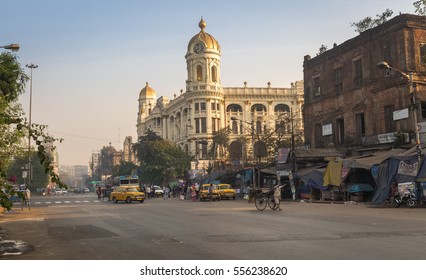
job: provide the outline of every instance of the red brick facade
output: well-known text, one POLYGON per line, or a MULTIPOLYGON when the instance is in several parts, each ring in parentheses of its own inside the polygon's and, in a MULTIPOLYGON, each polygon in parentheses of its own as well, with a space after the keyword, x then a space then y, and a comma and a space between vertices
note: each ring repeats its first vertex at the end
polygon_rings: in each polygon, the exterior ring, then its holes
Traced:
POLYGON ((398 132, 409 133, 410 140, 414 139, 415 131, 413 116, 417 111, 417 121, 421 124, 426 116, 422 111, 426 111, 426 95, 426 17, 404 14, 398 16, 379 26, 366 31, 355 37, 313 58, 305 55, 304 66, 304 83, 305 87, 304 96, 304 123, 306 144, 316 148, 334 146, 349 149, 357 149, 369 147, 376 147, 381 144, 392 145, 393 133, 398 132), (379 69, 376 64, 385 60, 391 66, 407 74, 413 72, 413 80, 416 87, 416 97, 417 110, 409 111, 409 117, 398 120, 393 119, 394 111, 406 109, 411 105, 409 79, 396 71, 379 69))

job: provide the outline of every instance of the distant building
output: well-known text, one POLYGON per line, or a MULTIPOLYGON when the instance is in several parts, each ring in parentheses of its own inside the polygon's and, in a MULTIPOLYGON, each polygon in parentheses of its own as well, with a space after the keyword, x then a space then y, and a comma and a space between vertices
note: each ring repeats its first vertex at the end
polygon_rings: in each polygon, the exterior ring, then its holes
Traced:
POLYGON ((271 83, 267 82, 265 87, 248 87, 246 81, 242 87, 235 87, 223 88, 221 73, 221 49, 217 40, 205 31, 206 24, 203 19, 198 23, 201 30, 191 38, 188 44, 185 57, 187 74, 186 89, 175 95, 172 100, 164 96, 158 98, 154 89, 148 83, 139 93, 139 108, 137 122, 137 132, 138 138, 146 134, 149 129, 163 138, 173 142, 204 165, 201 161, 207 161, 218 158, 239 161, 249 160, 253 161, 253 157, 249 158, 244 155, 252 155, 253 147, 257 145, 259 141, 252 143, 252 132, 257 135, 264 134, 268 131, 276 131, 279 123, 285 123, 286 137, 290 138, 290 111, 296 133, 302 134, 303 130, 302 112, 303 100, 303 81, 297 81, 288 88, 280 88, 272 87, 271 83), (217 147, 213 147, 213 133, 227 127, 231 129, 229 150, 222 151, 217 147))
POLYGON ((137 161, 136 158, 135 154, 132 147, 133 147, 132 137, 131 136, 127 136, 124 141, 123 146, 122 160, 125 162, 128 162, 136 164, 137 161))
POLYGON ((85 186, 87 177, 88 177, 88 166, 78 165, 61 165, 59 171, 60 169, 59 174, 63 182, 72 188, 85 186))
POLYGON ((96 173, 98 168, 100 164, 100 152, 98 151, 93 151, 92 154, 91 158, 89 162, 90 166, 89 171, 89 175, 93 178, 91 179, 95 179, 99 177, 100 176, 96 173))
POLYGON ((426 22, 424 16, 402 14, 381 25, 366 31, 355 37, 315 57, 305 56, 304 63, 304 118, 305 140, 311 147, 328 147, 332 146, 346 150, 363 151, 394 146, 394 133, 399 132, 409 134, 410 141, 414 144, 416 127, 414 120, 415 114, 422 129, 420 134, 423 142, 426 113, 426 96, 419 94, 425 92, 426 50, 426 22), (410 94, 409 77, 405 77, 397 71, 378 69, 377 64, 384 61, 408 75, 411 73, 415 86, 415 105, 410 94))

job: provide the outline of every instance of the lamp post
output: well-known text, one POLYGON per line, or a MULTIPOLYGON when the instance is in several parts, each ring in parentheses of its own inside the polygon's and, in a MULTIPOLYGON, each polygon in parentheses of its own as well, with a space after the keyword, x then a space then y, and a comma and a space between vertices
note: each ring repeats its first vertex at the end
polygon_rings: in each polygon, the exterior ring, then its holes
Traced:
POLYGON ((32 171, 31 162, 31 129, 32 121, 31 123, 32 109, 32 93, 33 69, 35 69, 39 66, 32 63, 25 66, 30 69, 30 97, 29 110, 29 114, 28 143, 28 183, 27 187, 29 190, 30 186, 30 181, 32 177, 32 174, 31 169, 32 171))
MULTIPOLYGON (((236 121, 237 121, 243 122, 250 125, 251 127, 252 148, 253 150, 253 165, 252 169, 253 177, 252 179, 253 183, 253 188, 256 188, 255 171, 255 152, 254 154, 255 148, 255 143, 254 126, 254 122, 252 121, 250 122, 241 120, 234 117, 231 117, 231 120, 236 121)), ((259 177, 258 179, 260 179, 259 177)))
POLYGON ((412 97, 412 102, 414 106, 414 114, 413 119, 415 127, 416 145, 416 149, 418 162, 417 171, 418 171, 420 167, 422 154, 422 150, 420 140, 420 128, 418 124, 417 117, 417 111, 416 98, 414 89, 413 76, 413 72, 410 71, 408 74, 398 69, 391 66, 387 63, 387 62, 383 61, 377 64, 378 69, 390 69, 395 71, 399 73, 408 80, 410 88, 410 94, 412 97))
POLYGON ((8 45, 0 46, 0 48, 12 50, 14 52, 18 51, 20 47, 19 44, 10 44, 8 45))

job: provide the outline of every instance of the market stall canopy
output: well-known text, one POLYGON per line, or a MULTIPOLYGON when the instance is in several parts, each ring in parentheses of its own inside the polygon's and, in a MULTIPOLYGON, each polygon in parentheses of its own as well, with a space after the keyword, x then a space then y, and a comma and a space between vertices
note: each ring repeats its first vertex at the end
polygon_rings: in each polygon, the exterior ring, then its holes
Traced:
POLYGON ((383 151, 368 155, 353 157, 346 158, 343 164, 344 167, 355 168, 359 168, 370 169, 372 165, 377 165, 381 163, 387 159, 394 156, 400 156, 407 152, 405 149, 393 149, 391 150, 383 151))

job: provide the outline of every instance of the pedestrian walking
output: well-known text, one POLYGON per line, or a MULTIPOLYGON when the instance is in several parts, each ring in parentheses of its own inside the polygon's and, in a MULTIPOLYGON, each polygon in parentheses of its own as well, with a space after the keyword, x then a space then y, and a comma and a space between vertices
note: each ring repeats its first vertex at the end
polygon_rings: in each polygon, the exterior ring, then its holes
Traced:
POLYGON ((283 187, 282 185, 278 185, 274 187, 274 202, 276 206, 274 210, 278 210, 281 211, 282 209, 280 207, 281 191, 281 190, 283 187))
POLYGON ((151 186, 148 185, 146 188, 147 199, 150 199, 151 197, 151 186))
POLYGON ((191 193, 192 201, 195 202, 197 198, 196 189, 195 191, 195 187, 193 184, 191 187, 191 193))

